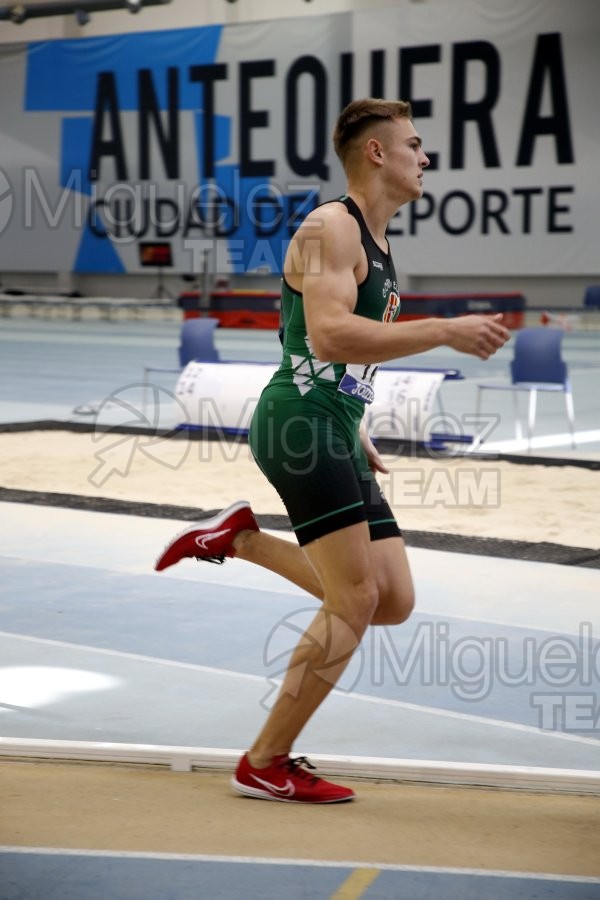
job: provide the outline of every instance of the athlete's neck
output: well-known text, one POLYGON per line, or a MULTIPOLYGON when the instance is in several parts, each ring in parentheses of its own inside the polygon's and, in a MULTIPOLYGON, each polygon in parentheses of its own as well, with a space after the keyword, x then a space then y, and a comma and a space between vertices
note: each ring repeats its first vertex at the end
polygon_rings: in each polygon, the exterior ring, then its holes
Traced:
POLYGON ((376 243, 385 251, 387 247, 386 231, 389 221, 396 212, 396 207, 392 208, 389 203, 382 199, 376 197, 369 191, 354 186, 349 181, 346 193, 358 206, 363 216, 368 229, 376 243))

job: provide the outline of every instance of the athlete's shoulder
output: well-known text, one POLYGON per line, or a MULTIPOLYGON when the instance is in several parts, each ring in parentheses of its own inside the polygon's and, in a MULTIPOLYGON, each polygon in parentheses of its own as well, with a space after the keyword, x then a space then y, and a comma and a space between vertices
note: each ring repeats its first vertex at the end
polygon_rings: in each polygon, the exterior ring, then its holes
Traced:
POLYGON ((346 269, 354 270, 360 264, 362 251, 360 227, 343 203, 334 201, 319 206, 308 214, 296 232, 288 248, 284 264, 284 275, 292 288, 300 292, 305 288, 299 283, 305 275, 322 275, 327 268, 339 271, 346 269))
POLYGON ((360 246, 361 238, 360 227, 355 217, 350 214, 344 203, 339 200, 334 200, 325 203, 317 207, 306 216, 295 235, 302 241, 311 238, 323 238, 328 243, 332 242, 351 246, 356 245, 357 250, 360 246))

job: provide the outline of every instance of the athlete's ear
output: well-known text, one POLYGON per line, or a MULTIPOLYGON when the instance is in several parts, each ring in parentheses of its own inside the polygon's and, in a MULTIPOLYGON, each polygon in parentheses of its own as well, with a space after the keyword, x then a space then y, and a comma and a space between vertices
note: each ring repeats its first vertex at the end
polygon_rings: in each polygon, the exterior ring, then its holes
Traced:
POLYGON ((383 162, 383 148, 381 142, 375 138, 371 138, 367 143, 367 155, 373 162, 379 165, 383 162))

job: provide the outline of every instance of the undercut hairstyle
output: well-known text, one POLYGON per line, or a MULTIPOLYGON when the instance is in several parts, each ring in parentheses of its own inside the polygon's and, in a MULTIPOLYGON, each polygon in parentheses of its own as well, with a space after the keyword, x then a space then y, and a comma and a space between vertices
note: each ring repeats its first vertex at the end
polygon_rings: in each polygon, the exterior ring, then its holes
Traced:
POLYGON ((375 98, 366 98, 353 101, 343 109, 337 120, 333 136, 334 149, 342 164, 345 168, 352 149, 356 146, 357 138, 362 137, 365 132, 377 122, 388 121, 400 118, 412 118, 412 112, 410 103, 402 100, 392 101, 375 98))

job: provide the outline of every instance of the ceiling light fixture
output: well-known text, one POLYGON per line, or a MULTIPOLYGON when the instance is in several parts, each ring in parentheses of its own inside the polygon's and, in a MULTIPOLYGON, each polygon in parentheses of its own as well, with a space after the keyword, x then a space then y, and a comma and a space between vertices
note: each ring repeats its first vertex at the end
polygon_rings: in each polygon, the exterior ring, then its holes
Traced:
POLYGON ((15 24, 20 24, 35 18, 44 18, 54 16, 75 16, 78 22, 84 24, 83 17, 94 13, 125 10, 135 14, 148 7, 170 4, 173 0, 49 0, 45 2, 38 0, 38 2, 17 2, 10 5, 0 6, 0 21, 11 21, 15 24))

